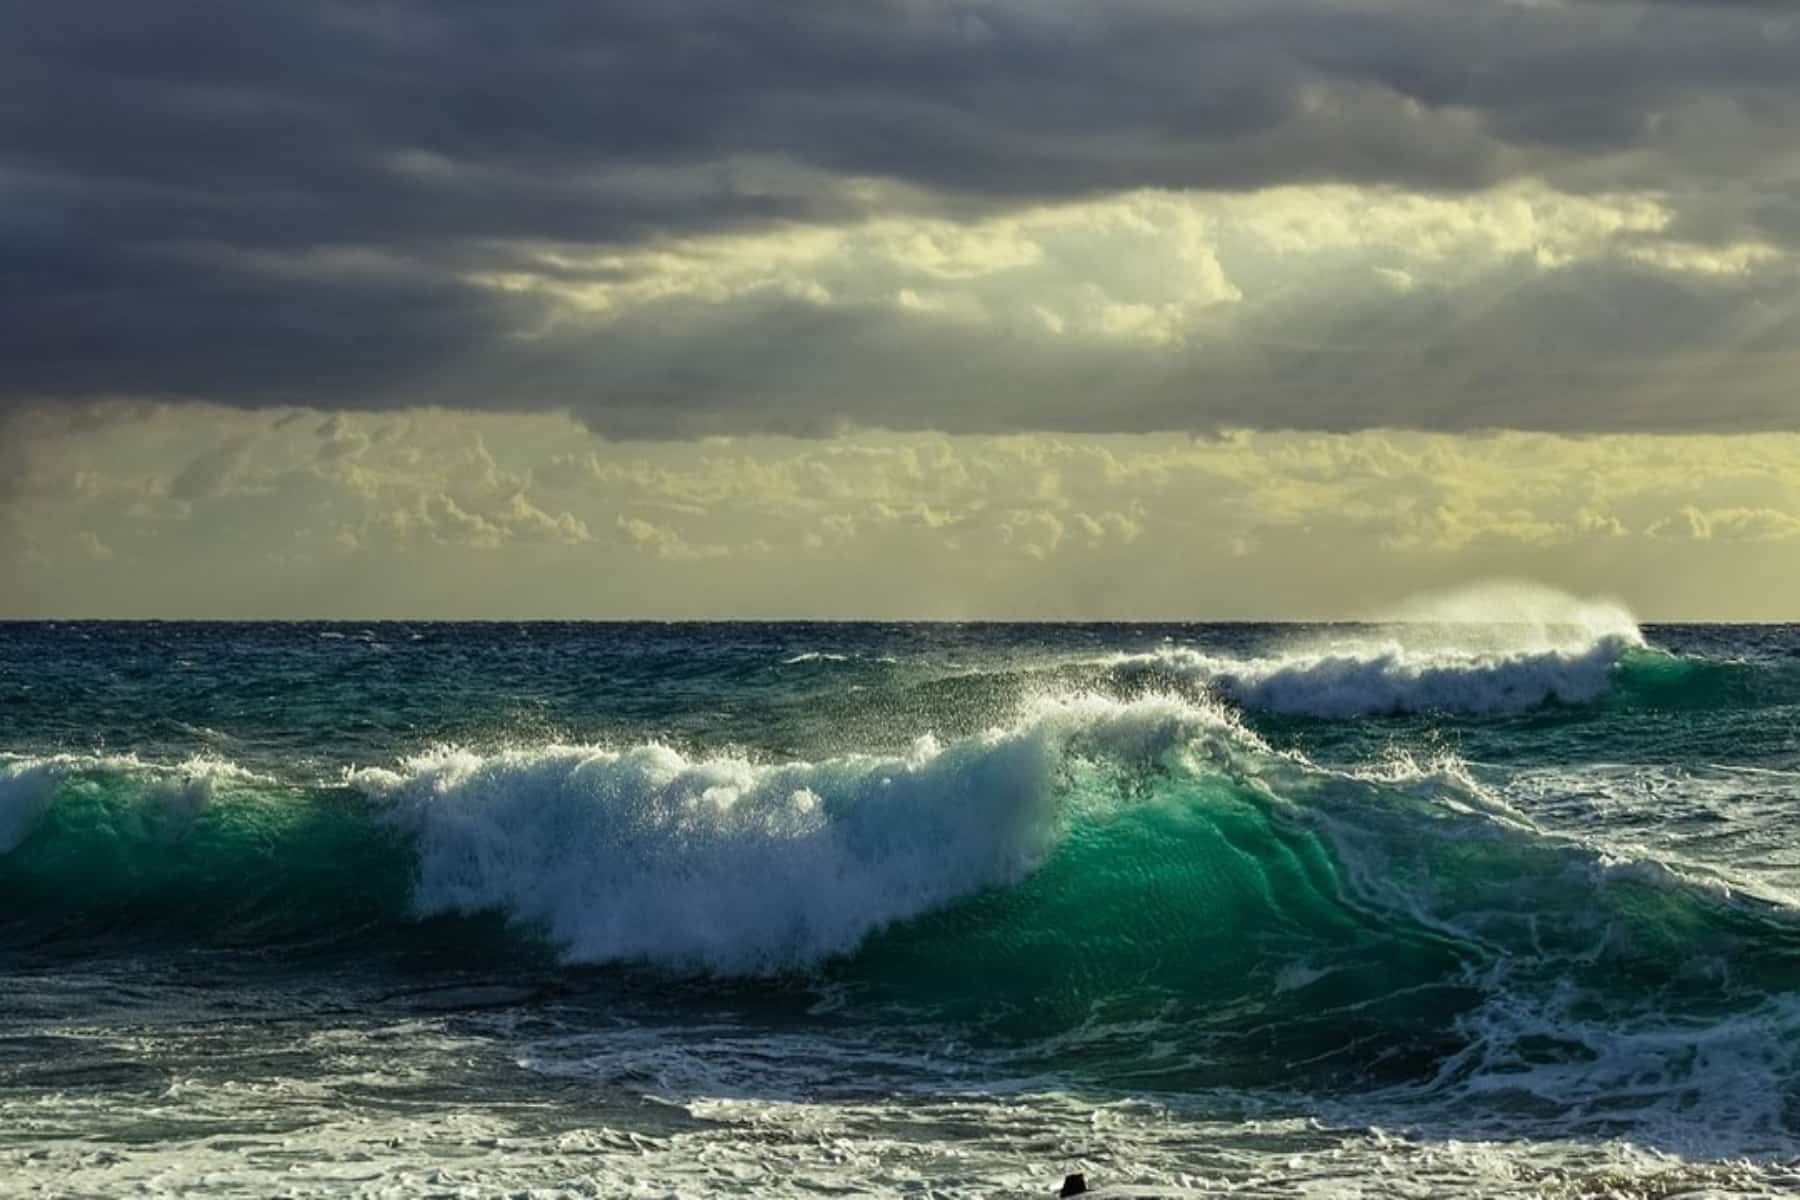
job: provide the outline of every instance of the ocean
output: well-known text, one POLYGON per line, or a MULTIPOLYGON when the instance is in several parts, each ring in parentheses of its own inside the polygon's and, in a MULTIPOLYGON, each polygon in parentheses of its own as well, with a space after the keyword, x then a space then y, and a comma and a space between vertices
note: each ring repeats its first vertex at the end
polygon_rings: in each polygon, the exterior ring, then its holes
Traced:
POLYGON ((1800 1191, 1800 627, 1643 626, 1614 605, 1527 599, 1450 605, 1383 625, 13 623, 0 626, 0 1194, 12 1196, 1049 1196, 1071 1171, 1114 1195, 1730 1197, 1800 1191))

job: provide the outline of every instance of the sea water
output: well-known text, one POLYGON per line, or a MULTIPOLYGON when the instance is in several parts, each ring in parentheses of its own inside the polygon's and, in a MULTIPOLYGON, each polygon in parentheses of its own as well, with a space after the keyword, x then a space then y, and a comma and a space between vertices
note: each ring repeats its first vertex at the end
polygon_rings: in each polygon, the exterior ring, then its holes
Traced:
POLYGON ((16 624, 0 626, 0 1194, 296 1196, 1049 1195, 1067 1172, 1142 1195, 1758 1195, 1800 1189, 1800 628, 1638 626, 1617 607, 1487 593, 1375 625, 373 624, 16 624))

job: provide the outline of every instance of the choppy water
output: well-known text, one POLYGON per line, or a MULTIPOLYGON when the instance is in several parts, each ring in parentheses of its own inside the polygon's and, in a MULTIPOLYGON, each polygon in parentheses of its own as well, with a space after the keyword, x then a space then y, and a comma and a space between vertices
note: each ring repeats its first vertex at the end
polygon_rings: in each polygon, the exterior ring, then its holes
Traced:
POLYGON ((1156 1194, 1579 1195, 1770 1194, 1800 1183, 1800 628, 1638 627, 1616 609, 1535 603, 1475 625, 1453 608, 1401 626, 427 625, 0 625, 0 1193, 335 1195, 1047 1194, 1067 1171, 1156 1194))

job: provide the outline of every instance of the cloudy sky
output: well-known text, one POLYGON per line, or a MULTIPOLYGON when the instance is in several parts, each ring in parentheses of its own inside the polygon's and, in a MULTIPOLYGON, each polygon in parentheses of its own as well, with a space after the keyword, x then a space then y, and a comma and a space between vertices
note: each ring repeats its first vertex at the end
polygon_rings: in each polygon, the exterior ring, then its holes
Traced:
POLYGON ((1800 618, 1800 4, 1777 0, 586 0, 0 1, 0 616, 310 616, 1295 618, 1373 614, 1412 592, 1500 574, 1619 596, 1650 617, 1800 618))

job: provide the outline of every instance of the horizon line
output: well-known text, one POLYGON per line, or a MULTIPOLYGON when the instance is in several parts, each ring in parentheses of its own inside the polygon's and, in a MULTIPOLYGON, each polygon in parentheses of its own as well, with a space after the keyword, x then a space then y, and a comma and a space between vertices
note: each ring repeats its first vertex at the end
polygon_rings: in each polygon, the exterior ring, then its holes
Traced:
MULTIPOLYGON (((1265 625, 1420 626, 1579 625, 1578 621, 1420 619, 1399 617, 1277 618, 1015 618, 743 617, 365 617, 106 617, 0 617, 0 626, 72 624, 315 625, 886 625, 949 626, 1192 626, 1265 625)), ((1749 620, 1682 618, 1632 618, 1640 626, 1675 626, 1786 627, 1800 624, 1800 616, 1790 619, 1749 620)))

